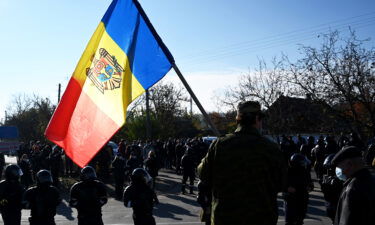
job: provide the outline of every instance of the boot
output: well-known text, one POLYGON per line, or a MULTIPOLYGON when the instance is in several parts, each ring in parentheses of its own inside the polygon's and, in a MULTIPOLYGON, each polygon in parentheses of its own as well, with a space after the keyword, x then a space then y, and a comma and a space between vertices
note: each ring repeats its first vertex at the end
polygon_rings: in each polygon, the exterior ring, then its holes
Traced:
POLYGON ((185 184, 183 184, 181 190, 182 194, 186 194, 185 188, 185 184))
POLYGON ((190 186, 190 194, 193 194, 193 186, 190 186))

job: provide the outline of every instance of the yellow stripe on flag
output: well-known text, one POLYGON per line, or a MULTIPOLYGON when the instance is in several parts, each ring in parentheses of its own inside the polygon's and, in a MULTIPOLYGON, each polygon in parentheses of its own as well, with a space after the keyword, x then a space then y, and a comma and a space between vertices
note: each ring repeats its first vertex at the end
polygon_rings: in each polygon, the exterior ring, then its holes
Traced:
MULTIPOLYGON (((127 106, 137 97, 145 91, 141 85, 132 73, 129 64, 128 58, 121 48, 117 45, 109 35, 104 31, 99 43, 96 47, 96 51, 94 56, 92 59, 92 65, 88 68, 95 69, 101 63, 100 60, 106 60, 106 62, 111 61, 114 65, 115 61, 124 70, 121 75, 115 77, 119 80, 119 83, 109 82, 100 82, 96 77, 92 79, 87 79, 83 87, 83 91, 91 98, 94 103, 117 124, 121 126, 125 123, 127 106), (118 86, 120 87, 111 89, 111 85, 118 86), (108 90, 104 89, 108 87, 108 90)), ((87 49, 86 55, 92 52, 91 49, 87 49)), ((85 76, 87 76, 87 71, 84 71, 85 76)), ((102 23, 98 26, 104 26, 102 23)), ((102 72, 105 69, 101 69, 102 72)))

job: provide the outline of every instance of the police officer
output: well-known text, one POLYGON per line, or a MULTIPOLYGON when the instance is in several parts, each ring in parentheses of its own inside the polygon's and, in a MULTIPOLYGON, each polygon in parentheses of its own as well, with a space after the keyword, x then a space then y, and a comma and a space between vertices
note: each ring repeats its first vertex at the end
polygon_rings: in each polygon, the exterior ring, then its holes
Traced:
POLYGON ((53 185, 56 187, 59 187, 60 185, 60 179, 59 181, 60 174, 60 170, 62 163, 62 156, 63 152, 62 148, 56 145, 52 148, 52 150, 49 156, 49 161, 51 172, 52 177, 53 181, 53 185))
POLYGON ((211 191, 212 196, 211 225, 218 225, 227 224, 246 225, 250 224, 265 225, 276 224, 278 216, 277 203, 277 193, 284 190, 287 168, 282 154, 277 145, 261 135, 259 131, 262 127, 262 114, 259 102, 249 101, 238 104, 237 111, 237 128, 234 133, 219 138, 211 144, 208 153, 202 161, 198 168, 199 177, 203 185, 206 185, 211 191))
POLYGON ((183 174, 181 191, 183 195, 184 194, 186 193, 185 191, 187 179, 189 179, 190 184, 189 188, 190 190, 190 194, 193 194, 193 190, 195 177, 195 171, 196 165, 194 160, 193 149, 191 146, 187 146, 187 148, 181 160, 181 165, 183 169, 183 174))
POLYGON ((132 172, 131 177, 131 182, 130 186, 126 187, 123 198, 125 207, 133 207, 133 219, 135 225, 155 225, 155 220, 152 213, 154 203, 158 204, 158 200, 155 193, 150 186, 152 178, 150 176, 147 171, 142 168, 137 168, 132 172))
POLYGON ((124 188, 125 174, 125 170, 126 162, 122 154, 120 153, 118 153, 112 162, 112 166, 113 170, 112 170, 114 177, 115 183, 115 187, 116 199, 121 200, 124 188))
POLYGON ((25 204, 25 208, 31 209, 31 213, 29 219, 30 225, 55 225, 54 217, 56 214, 56 207, 60 204, 61 200, 60 195, 56 187, 52 186, 53 180, 51 174, 48 170, 40 170, 36 175, 37 185, 36 187, 32 187, 27 190, 24 198, 25 204))
POLYGON ((156 178, 158 175, 158 171, 160 167, 156 155, 154 151, 150 151, 147 158, 144 162, 145 168, 146 170, 152 178, 152 189, 155 189, 156 182, 156 178))
POLYGON ((284 194, 285 212, 285 217, 286 225, 302 225, 307 211, 308 201, 309 196, 308 192, 312 190, 313 186, 310 174, 310 162, 303 154, 297 153, 292 155, 289 161, 289 166, 287 176, 287 189, 284 194))
POLYGON ((21 217, 22 202, 22 198, 24 193, 24 189, 20 183, 19 180, 22 175, 22 170, 16 165, 8 165, 5 169, 5 180, 0 182, 0 210, 3 219, 4 225, 20 225, 21 217))
POLYGON ((78 225, 103 225, 101 207, 107 203, 107 193, 105 185, 97 179, 96 173, 94 169, 90 166, 85 166, 81 171, 81 181, 74 184, 70 191, 70 206, 76 208, 78 212, 78 225))
POLYGON ((362 149, 355 146, 348 146, 339 151, 333 159, 332 164, 336 166, 336 174, 339 179, 345 181, 343 189, 339 200, 334 225, 373 225, 375 220, 375 176, 365 166, 362 156, 362 149))
POLYGON ((337 178, 336 174, 335 173, 335 167, 332 163, 332 159, 334 158, 335 154, 331 154, 326 157, 326 158, 323 164, 324 169, 324 173, 322 182, 321 187, 326 203, 326 212, 328 217, 334 222, 336 213, 337 205, 343 186, 343 181, 337 178))
POLYGON ((311 153, 313 161, 315 162, 314 165, 314 169, 316 173, 317 177, 319 181, 319 184, 321 184, 323 176, 323 164, 325 159, 327 155, 324 141, 323 136, 320 136, 318 140, 318 142, 316 146, 312 149, 312 153, 311 153))
POLYGON ((0 180, 2 179, 3 171, 5 164, 5 156, 4 154, 0 152, 0 180))
POLYGON ((315 138, 313 136, 309 136, 307 139, 307 144, 303 144, 300 149, 300 153, 304 155, 311 161, 312 161, 311 152, 312 150, 315 146, 315 138))

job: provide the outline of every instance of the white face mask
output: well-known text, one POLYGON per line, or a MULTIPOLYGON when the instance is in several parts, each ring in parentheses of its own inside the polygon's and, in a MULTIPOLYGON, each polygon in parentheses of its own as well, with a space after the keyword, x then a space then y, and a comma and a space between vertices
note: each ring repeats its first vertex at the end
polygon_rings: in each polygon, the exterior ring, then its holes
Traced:
POLYGON ((343 174, 342 169, 338 167, 337 166, 335 171, 336 175, 340 180, 345 181, 347 180, 347 178, 345 174, 343 174))

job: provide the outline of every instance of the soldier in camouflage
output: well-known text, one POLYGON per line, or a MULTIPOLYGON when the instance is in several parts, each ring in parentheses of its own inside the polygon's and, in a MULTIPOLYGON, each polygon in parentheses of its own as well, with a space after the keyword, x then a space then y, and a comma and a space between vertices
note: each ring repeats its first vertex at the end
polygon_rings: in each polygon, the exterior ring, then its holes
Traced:
POLYGON ((277 224, 278 215, 277 202, 277 193, 283 191, 285 187, 286 175, 286 164, 281 152, 276 144, 261 136, 259 131, 262 127, 262 115, 260 104, 257 102, 249 101, 238 104, 237 119, 237 128, 233 134, 229 134, 224 137, 219 138, 211 144, 208 154, 203 159, 198 168, 198 172, 201 183, 211 189, 212 198, 211 217, 211 225, 226 225, 230 224, 243 225, 248 225, 277 224))

